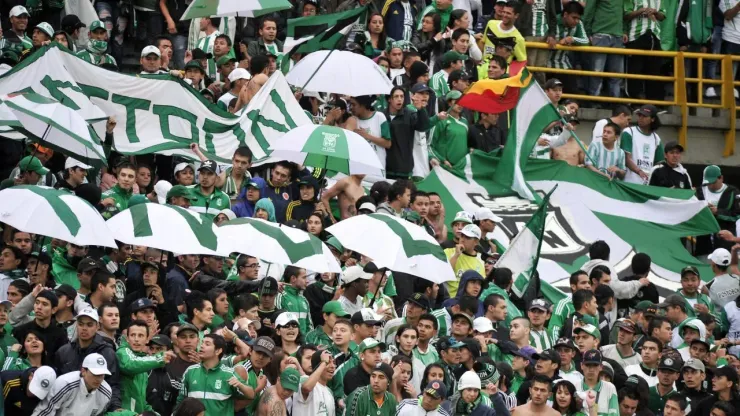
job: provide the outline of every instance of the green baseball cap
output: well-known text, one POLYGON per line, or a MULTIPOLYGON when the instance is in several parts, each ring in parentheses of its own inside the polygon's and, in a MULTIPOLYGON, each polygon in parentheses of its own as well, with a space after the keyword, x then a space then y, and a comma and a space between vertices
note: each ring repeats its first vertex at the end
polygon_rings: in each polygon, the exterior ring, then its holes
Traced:
POLYGON ((194 59, 190 61, 184 66, 184 70, 186 70, 190 68, 196 68, 200 70, 201 72, 205 73, 205 71, 199 60, 194 59))
POLYGON ((332 313, 339 317, 348 317, 350 316, 344 309, 342 305, 339 301, 329 301, 322 307, 322 312, 328 314, 332 313))
POLYGON ((131 207, 136 205, 148 203, 150 202, 146 196, 141 194, 135 194, 130 197, 128 202, 128 206, 131 207))
POLYGON ((26 156, 20 161, 18 166, 21 172, 34 172, 40 175, 46 175, 49 171, 48 169, 44 168, 41 162, 37 157, 33 156, 26 156))
POLYGON ((329 247, 334 248, 341 253, 343 253, 345 249, 343 246, 336 237, 332 236, 326 242, 326 243, 329 247))
POLYGON ((445 100, 456 100, 461 98, 463 94, 460 91, 456 90, 451 90, 453 91, 448 92, 445 98, 447 99, 445 100))
POLYGON ((54 30, 50 24, 46 22, 40 22, 36 27, 36 29, 38 29, 49 36, 51 39, 54 35, 54 30))
POLYGON ((442 62, 442 66, 443 68, 455 61, 461 60, 464 61, 468 59, 468 55, 462 54, 453 50, 446 52, 443 56, 442 62))
POLYGON ((283 389, 289 390, 294 392, 298 390, 300 379, 300 375, 298 371, 294 368, 288 366, 280 375, 280 383, 283 389))
POLYGON ((451 223, 452 224, 456 223, 457 222, 461 222, 467 224, 473 224, 472 218, 471 214, 465 211, 460 211, 458 212, 457 212, 454 218, 451 223))
POLYGON ((374 338, 365 338, 362 342, 358 347, 358 351, 360 353, 372 348, 379 347, 383 353, 386 349, 386 344, 377 340, 374 338))
POLYGON ((590 335, 597 339, 601 339, 601 335, 599 329, 593 325, 589 324, 580 327, 576 327, 573 331, 576 332, 580 331, 585 332, 590 335))
POLYGON ((710 165, 705 168, 703 172, 703 178, 702 185, 712 184, 718 180, 718 178, 722 176, 721 169, 716 165, 710 165))
POLYGON ((216 61, 217 66, 221 66, 230 62, 235 62, 237 61, 235 57, 231 56, 229 54, 223 56, 216 61))
POLYGON ((190 188, 182 185, 175 185, 167 192, 166 196, 166 200, 169 201, 171 197, 184 197, 192 201, 193 200, 197 199, 190 188))
POLYGON ((98 20, 94 20, 90 25, 90 29, 89 27, 90 32, 94 32, 96 30, 100 29, 108 31, 105 25, 102 21, 98 20))

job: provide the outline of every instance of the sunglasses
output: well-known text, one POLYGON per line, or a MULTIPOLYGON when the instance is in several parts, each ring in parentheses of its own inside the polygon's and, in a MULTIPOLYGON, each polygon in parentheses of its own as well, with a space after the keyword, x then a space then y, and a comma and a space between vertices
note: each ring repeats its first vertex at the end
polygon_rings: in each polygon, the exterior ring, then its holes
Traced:
POLYGON ((292 322, 291 322, 284 325, 280 327, 282 328, 286 328, 295 329, 299 328, 299 327, 298 323, 292 322))

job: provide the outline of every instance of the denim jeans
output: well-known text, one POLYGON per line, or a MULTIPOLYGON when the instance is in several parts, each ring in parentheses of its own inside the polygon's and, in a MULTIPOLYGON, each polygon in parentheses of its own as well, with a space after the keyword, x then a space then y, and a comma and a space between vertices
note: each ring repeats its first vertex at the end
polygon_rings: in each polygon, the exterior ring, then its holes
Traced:
MULTIPOLYGON (((619 73, 624 73, 624 57, 620 55, 594 54, 589 54, 590 67, 591 71, 619 73)), ((592 45, 600 47, 620 48, 624 48, 621 36, 615 36, 604 34, 594 34, 592 37, 592 45)), ((619 98, 621 94, 621 86, 622 80, 617 78, 607 78, 608 86, 608 96, 619 98)), ((592 96, 600 96, 602 85, 602 78, 596 77, 588 77, 588 94, 592 96)))
POLYGON ((184 69, 184 60, 185 54, 187 47, 188 39, 187 35, 179 34, 171 35, 173 47, 173 57, 171 62, 170 69, 184 69))
MULTIPOLYGON (((716 55, 720 54, 722 45, 722 26, 715 26, 712 34, 711 49, 711 53, 716 55)), ((717 60, 707 60, 705 63, 705 69, 704 73, 707 78, 716 79, 720 78, 718 73, 717 75, 717 67, 721 61, 717 60)))

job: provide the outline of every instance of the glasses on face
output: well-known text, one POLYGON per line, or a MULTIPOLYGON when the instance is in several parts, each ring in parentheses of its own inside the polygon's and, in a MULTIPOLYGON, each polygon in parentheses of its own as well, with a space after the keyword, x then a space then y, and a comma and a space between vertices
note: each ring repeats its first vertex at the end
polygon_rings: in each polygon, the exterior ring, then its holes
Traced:
POLYGON ((281 327, 284 328, 295 329, 299 328, 299 326, 298 324, 294 322, 291 322, 281 327))
POLYGON ((241 266, 243 268, 259 268, 260 266, 260 264, 259 263, 255 263, 253 264, 249 264, 241 266))

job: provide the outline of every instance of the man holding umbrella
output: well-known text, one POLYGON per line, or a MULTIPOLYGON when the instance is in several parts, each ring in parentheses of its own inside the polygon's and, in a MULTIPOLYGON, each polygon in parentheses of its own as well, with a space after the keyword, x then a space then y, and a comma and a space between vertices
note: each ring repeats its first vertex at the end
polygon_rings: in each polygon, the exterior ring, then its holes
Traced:
POLYGON ((0 190, 16 185, 38 185, 42 178, 49 173, 48 169, 44 168, 38 157, 32 156, 26 156, 18 163, 19 175, 17 178, 8 178, 0 182, 0 190))

